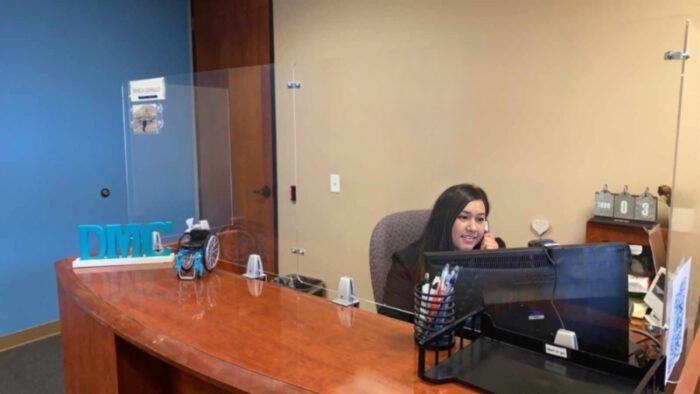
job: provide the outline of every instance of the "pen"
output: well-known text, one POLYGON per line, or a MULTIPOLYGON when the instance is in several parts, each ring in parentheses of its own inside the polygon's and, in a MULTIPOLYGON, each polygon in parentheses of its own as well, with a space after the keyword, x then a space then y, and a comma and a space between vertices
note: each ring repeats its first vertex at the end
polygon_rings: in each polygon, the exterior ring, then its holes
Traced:
POLYGON ((442 295, 443 291, 444 291, 444 287, 446 283, 446 280, 449 274, 449 264, 446 264, 443 268, 440 277, 440 282, 438 291, 438 295, 442 295))
POLYGON ((449 265, 446 265, 446 269, 443 270, 442 281, 440 291, 437 293, 441 296, 439 298, 440 302, 437 314, 435 330, 441 330, 445 321, 444 316, 445 318, 448 301, 448 296, 452 291, 454 283, 455 275, 455 269, 449 270, 449 265))
POLYGON ((441 286, 440 276, 436 275, 433 281, 431 286, 430 293, 431 297, 429 299, 429 309, 430 309, 429 313, 431 316, 435 314, 437 307, 438 302, 436 298, 431 296, 439 295, 438 292, 441 286))
POLYGON ((421 286, 420 302, 421 310, 420 308, 421 317, 427 317, 428 312, 426 308, 428 307, 427 302, 429 299, 428 295, 430 290, 429 277, 429 273, 426 272, 422 281, 421 286))

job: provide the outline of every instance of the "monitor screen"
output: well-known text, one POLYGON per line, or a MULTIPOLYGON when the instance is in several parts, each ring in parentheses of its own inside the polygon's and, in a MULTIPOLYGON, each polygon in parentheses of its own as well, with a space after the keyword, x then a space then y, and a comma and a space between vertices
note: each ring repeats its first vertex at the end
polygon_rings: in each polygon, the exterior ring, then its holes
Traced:
POLYGON ((497 327, 552 343, 558 329, 563 328, 576 332, 580 350, 605 356, 626 362, 628 358, 628 316, 627 270, 629 258, 629 247, 622 243, 607 243, 569 246, 554 246, 547 248, 518 248, 463 252, 429 252, 425 254, 425 269, 430 274, 440 273, 445 264, 461 267, 455 288, 456 316, 463 316, 483 305, 497 327))

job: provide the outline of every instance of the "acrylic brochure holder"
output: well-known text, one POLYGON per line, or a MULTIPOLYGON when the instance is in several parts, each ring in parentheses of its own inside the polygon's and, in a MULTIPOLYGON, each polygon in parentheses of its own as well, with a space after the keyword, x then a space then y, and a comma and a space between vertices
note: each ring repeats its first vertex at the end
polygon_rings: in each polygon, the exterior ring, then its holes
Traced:
POLYGON ((566 393, 629 393, 650 390, 654 392, 663 391, 665 359, 663 355, 641 367, 586 352, 558 347, 558 356, 552 350, 553 345, 515 332, 498 328, 483 308, 479 308, 442 329, 419 341, 418 375, 422 379, 435 383, 457 382, 489 392, 506 393, 511 392, 566 393), (458 345, 450 347, 446 350, 434 350, 434 360, 426 360, 426 353, 440 347, 444 337, 450 335, 461 336, 458 345), (467 332, 472 340, 468 345, 465 339, 467 332), (430 369, 425 369, 430 361, 430 369))

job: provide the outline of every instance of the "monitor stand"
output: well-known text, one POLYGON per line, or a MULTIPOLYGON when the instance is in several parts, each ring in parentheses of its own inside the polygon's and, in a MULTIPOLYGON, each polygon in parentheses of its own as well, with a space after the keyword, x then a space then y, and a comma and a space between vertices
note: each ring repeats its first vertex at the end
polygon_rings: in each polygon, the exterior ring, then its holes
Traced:
POLYGON ((426 370, 425 366, 427 346, 436 338, 429 337, 419 343, 418 368, 420 378, 435 383, 456 382, 491 392, 519 392, 560 393, 565 390, 568 394, 587 393, 630 393, 644 387, 659 391, 663 388, 665 357, 662 353, 653 363, 646 361, 646 354, 637 343, 628 344, 629 349, 636 353, 631 363, 628 356, 624 361, 550 344, 507 330, 503 330, 494 326, 488 314, 483 314, 485 309, 481 308, 458 320, 445 330, 459 330, 467 319, 476 320, 480 322, 480 333, 465 347, 461 340, 459 349, 444 360, 437 362, 439 352, 435 352, 436 364, 426 370))
POLYGON ((558 394, 565 390, 568 394, 633 392, 639 383, 633 379, 599 371, 560 359, 520 348, 516 346, 486 337, 481 337, 445 361, 439 364, 426 373, 427 379, 435 381, 450 378, 474 387, 493 392, 530 392, 558 394))

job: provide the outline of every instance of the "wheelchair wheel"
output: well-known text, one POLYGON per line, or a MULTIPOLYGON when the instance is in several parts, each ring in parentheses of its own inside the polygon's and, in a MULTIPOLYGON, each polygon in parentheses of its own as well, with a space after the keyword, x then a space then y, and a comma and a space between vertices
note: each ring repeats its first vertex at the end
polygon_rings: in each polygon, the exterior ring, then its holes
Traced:
POLYGON ((185 271, 189 271, 193 267, 194 263, 194 258, 193 254, 189 253, 188 253, 182 256, 181 270, 185 271))
POLYGON ((178 255, 182 254, 181 261, 181 269, 184 271, 188 271, 193 268, 194 260, 192 253, 184 253, 182 246, 185 243, 189 242, 192 236, 188 233, 184 233, 178 240, 178 255))
POLYGON ((205 268, 209 271, 213 271, 218 262, 220 252, 219 241, 216 235, 212 234, 207 237, 207 240, 205 241, 204 256, 204 262, 205 268))

